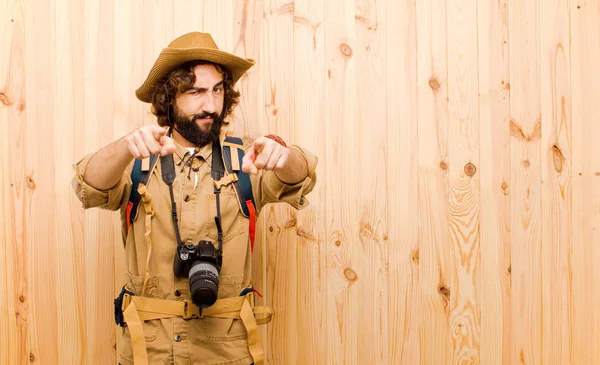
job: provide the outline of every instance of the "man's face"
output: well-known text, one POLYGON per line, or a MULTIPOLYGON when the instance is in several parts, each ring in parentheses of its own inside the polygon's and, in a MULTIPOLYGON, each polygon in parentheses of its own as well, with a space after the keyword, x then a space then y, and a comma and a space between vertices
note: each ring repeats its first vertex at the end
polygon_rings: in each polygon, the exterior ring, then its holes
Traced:
POLYGON ((197 65, 194 70, 196 80, 193 87, 176 96, 174 112, 174 122, 177 130, 183 137, 197 146, 201 146, 206 144, 218 137, 222 123, 222 118, 221 114, 223 110, 224 98, 224 91, 222 74, 218 71, 214 65, 197 65))

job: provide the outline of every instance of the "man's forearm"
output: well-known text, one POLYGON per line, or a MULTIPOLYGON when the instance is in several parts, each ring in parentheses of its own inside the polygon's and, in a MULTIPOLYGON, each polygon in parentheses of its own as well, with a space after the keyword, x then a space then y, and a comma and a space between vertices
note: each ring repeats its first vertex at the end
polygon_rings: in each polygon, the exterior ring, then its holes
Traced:
POLYGON ((290 152, 289 159, 285 168, 275 171, 276 176, 282 181, 288 184, 292 185, 297 183, 305 179, 308 174, 308 168, 306 160, 302 154, 298 149, 294 148, 289 148, 290 152))
POLYGON ((105 190, 114 187, 120 180, 126 168, 133 158, 131 152, 129 151, 127 142, 124 137, 97 151, 90 159, 83 179, 89 185, 99 190, 105 190))

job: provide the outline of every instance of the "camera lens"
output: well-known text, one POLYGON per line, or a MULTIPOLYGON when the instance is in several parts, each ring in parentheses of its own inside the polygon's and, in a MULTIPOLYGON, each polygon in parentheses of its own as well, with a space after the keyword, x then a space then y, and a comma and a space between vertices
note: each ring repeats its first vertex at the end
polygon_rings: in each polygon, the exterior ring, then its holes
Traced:
POLYGON ((219 281, 218 270, 214 264, 206 262, 196 261, 191 268, 189 272, 189 280, 191 297, 194 304, 201 308, 205 308, 209 307, 215 303, 217 299, 218 285, 219 281))

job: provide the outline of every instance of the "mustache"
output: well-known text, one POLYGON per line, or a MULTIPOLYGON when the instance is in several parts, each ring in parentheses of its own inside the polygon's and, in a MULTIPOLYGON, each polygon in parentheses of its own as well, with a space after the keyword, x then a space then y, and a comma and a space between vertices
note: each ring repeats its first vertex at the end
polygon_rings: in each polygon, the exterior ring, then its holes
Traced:
POLYGON ((194 121, 197 119, 201 119, 210 118, 215 120, 219 117, 217 113, 210 113, 204 112, 200 114, 194 114, 196 115, 192 116, 191 120, 194 121))

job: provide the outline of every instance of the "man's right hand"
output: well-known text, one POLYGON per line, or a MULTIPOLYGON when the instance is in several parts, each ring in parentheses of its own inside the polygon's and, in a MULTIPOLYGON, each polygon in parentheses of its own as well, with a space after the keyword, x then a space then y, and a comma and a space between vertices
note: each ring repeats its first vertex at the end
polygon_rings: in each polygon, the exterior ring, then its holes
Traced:
POLYGON ((142 127, 127 135, 126 139, 129 151, 134 158, 140 159, 149 157, 152 154, 158 154, 161 156, 174 153, 176 149, 174 141, 166 135, 167 130, 159 126, 153 125, 142 127))

